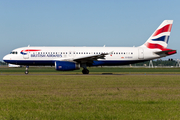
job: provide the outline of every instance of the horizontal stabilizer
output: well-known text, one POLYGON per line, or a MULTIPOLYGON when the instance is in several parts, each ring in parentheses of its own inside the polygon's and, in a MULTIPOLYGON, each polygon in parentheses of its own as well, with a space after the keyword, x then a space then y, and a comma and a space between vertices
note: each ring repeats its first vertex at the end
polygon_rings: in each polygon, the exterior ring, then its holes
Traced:
POLYGON ((161 51, 155 52, 154 51, 155 54, 160 55, 164 54, 171 55, 176 53, 176 50, 172 50, 170 49, 168 50, 161 51))

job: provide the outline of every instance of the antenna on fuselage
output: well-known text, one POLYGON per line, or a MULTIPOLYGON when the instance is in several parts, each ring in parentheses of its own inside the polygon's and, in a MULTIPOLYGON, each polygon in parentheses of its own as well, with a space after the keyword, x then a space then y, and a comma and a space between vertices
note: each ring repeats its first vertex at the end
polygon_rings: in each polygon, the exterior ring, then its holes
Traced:
POLYGON ((105 47, 105 46, 106 45, 102 46, 105 47))
POLYGON ((30 47, 30 45, 27 46, 30 47))

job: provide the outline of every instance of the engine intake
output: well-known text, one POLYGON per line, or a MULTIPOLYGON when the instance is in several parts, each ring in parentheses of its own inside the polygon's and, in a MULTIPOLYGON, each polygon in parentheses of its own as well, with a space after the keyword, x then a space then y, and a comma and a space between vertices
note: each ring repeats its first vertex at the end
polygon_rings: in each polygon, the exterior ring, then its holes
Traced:
POLYGON ((56 61, 55 64, 55 69, 59 71, 67 71, 80 69, 80 64, 75 62, 65 61, 56 61))

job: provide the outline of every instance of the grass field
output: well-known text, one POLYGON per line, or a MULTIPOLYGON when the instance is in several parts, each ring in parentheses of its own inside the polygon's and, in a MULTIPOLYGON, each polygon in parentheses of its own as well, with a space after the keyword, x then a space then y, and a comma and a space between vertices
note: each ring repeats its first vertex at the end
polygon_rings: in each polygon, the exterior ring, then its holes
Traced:
MULTIPOLYGON (((147 75, 97 75, 88 76, 84 75, 82 76, 72 75, 64 76, 50 75, 0 75, 0 120, 6 119, 11 120, 23 119, 52 120, 59 119, 63 120, 68 119, 98 119, 102 120, 107 119, 121 119, 125 120, 138 119, 144 120, 145 119, 151 120, 158 119, 169 120, 180 119, 180 75, 161 75, 153 75, 155 76, 147 75)), ((176 71, 177 74, 180 69, 167 69, 165 73, 172 73, 167 71, 171 70, 176 71)), ((140 74, 142 69, 133 70, 129 72, 137 73, 137 70, 140 74)), ((42 73, 42 71, 32 71, 32 73, 42 73)), ((49 74, 54 73, 50 71, 51 69, 45 73, 49 74)), ((1 71, 2 73, 6 72, 13 73, 13 71, 1 71)), ((154 73, 160 73, 165 72, 160 70, 154 73)), ((20 69, 18 73, 22 72, 20 69)), ((97 70, 99 72, 105 72, 97 70)))

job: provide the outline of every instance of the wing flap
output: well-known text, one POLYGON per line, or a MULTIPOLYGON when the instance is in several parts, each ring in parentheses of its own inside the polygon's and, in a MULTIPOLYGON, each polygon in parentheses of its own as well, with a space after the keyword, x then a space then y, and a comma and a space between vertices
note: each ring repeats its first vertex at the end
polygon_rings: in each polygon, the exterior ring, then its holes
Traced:
POLYGON ((80 63, 85 62, 91 63, 95 60, 100 59, 105 59, 105 56, 111 54, 113 54, 113 51, 109 53, 104 53, 92 55, 89 55, 80 57, 72 58, 68 58, 56 59, 54 60, 61 61, 69 61, 82 62, 80 63))
POLYGON ((91 61, 93 61, 99 59, 105 59, 105 56, 109 54, 110 53, 104 53, 100 54, 92 55, 80 57, 73 59, 73 60, 78 62, 83 61, 85 62, 86 60, 86 62, 91 61))

